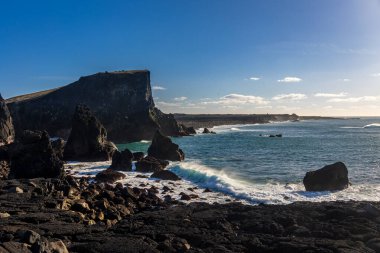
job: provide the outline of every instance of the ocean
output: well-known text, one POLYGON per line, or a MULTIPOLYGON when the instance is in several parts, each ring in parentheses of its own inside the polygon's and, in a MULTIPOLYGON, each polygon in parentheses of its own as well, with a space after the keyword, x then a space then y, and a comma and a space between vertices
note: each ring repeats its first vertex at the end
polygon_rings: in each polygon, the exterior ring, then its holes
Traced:
MULTIPOLYGON (((172 162, 168 168, 184 179, 182 185, 178 184, 178 191, 184 191, 191 186, 201 189, 208 188, 215 192, 213 196, 207 199, 214 201, 221 199, 238 200, 250 204, 285 204, 297 201, 310 201, 361 200, 380 201, 380 134, 380 118, 355 118, 353 119, 321 120, 309 120, 297 122, 288 122, 248 125, 218 126, 211 129, 218 134, 199 134, 189 137, 171 138, 186 153, 186 160, 182 162, 172 162), (338 161, 344 162, 349 169, 349 179, 352 184, 348 189, 336 192, 306 192, 302 183, 303 177, 307 171, 315 170, 338 161), (269 138, 269 135, 282 134, 282 137, 269 138)), ((140 142, 118 145, 119 149, 128 148, 132 151, 147 151, 150 144, 149 140, 140 142)))

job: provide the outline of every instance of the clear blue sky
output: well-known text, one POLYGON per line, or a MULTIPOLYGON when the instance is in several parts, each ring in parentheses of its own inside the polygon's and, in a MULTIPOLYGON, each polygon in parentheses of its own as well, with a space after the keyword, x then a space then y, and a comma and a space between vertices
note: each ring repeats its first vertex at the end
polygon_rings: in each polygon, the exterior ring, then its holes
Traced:
POLYGON ((380 0, 203 0, 101 1, 16 1, 3 1, 0 11, 0 91, 6 97, 52 88, 73 82, 81 76, 108 70, 151 69, 152 85, 156 87, 154 95, 157 106, 166 112, 209 113, 290 113, 328 115, 380 115, 380 0))

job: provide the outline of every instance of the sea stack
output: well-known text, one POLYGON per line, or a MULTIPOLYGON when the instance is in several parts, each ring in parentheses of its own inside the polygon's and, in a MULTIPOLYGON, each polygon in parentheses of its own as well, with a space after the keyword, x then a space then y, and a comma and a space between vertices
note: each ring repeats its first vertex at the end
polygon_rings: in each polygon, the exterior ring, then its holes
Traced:
POLYGON ((160 131, 157 131, 148 150, 148 155, 154 157, 158 159, 174 161, 181 161, 185 159, 185 155, 183 151, 181 150, 177 144, 173 143, 171 139, 168 137, 161 134, 160 131))
POLYGON ((64 150, 64 160, 87 161, 104 161, 111 160, 114 153, 117 149, 113 143, 107 140, 107 131, 100 121, 95 117, 87 105, 77 105, 74 116, 72 120, 72 129, 64 150))
POLYGON ((12 143, 14 141, 15 135, 12 119, 12 118, 9 111, 7 106, 0 93, 0 146, 12 143))
POLYGON ((346 189, 349 185, 348 172, 347 168, 343 162, 339 162, 326 166, 318 170, 314 171, 307 172, 303 180, 306 191, 333 191, 346 189))

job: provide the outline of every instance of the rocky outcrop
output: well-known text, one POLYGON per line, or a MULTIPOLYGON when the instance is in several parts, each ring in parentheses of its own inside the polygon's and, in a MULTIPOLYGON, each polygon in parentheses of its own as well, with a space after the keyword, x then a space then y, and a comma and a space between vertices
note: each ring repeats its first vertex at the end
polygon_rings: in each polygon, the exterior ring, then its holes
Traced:
POLYGON ((146 173, 151 172, 155 172, 163 170, 163 169, 169 165, 169 162, 162 160, 156 158, 151 156, 147 156, 145 157, 136 163, 136 171, 146 173))
POLYGON ((123 173, 113 170, 109 168, 109 169, 103 171, 98 173, 95 178, 99 182, 113 183, 126 177, 123 173))
POLYGON ((133 155, 133 161, 139 161, 143 159, 145 155, 144 152, 134 152, 133 155))
POLYGON ((71 116, 74 112, 77 104, 85 104, 93 110, 94 114, 104 125, 108 132, 108 138, 114 142, 119 143, 123 143, 142 140, 151 140, 158 129, 166 135, 173 136, 179 135, 180 129, 173 115, 163 113, 155 107, 152 95, 150 83, 150 72, 145 70, 140 71, 125 71, 100 73, 80 78, 78 81, 63 87, 49 91, 26 95, 17 97, 7 100, 8 105, 14 120, 14 124, 17 132, 27 129, 46 129, 52 136, 67 139, 69 135, 71 126, 71 116))
POLYGON ((348 173, 347 168, 343 162, 339 162, 326 166, 318 170, 314 171, 307 172, 303 180, 306 191, 330 191, 341 190, 345 189, 349 186, 348 173))
POLYGON ((164 136, 158 131, 157 131, 148 150, 148 155, 160 159, 164 160, 177 161, 181 161, 185 159, 185 155, 183 151, 181 150, 177 144, 173 143, 169 137, 165 136, 164 136))
POLYGON ((115 170, 127 171, 131 171, 132 169, 132 161, 134 157, 133 153, 130 150, 126 149, 125 150, 121 152, 117 151, 114 154, 112 158, 112 163, 110 167, 110 169, 115 170))
POLYGON ((0 146, 8 144, 13 142, 15 136, 13 124, 11 115, 6 104, 0 93, 0 146))
POLYGON ((185 135, 195 135, 196 133, 196 129, 195 131, 194 127, 188 127, 183 124, 180 124, 181 129, 184 134, 185 132, 185 135))
POLYGON ((179 177, 174 173, 170 171, 166 170, 155 171, 151 176, 151 178, 157 178, 162 180, 166 180, 177 181, 182 179, 179 177))
POLYGON ((217 134, 214 132, 209 130, 208 128, 204 128, 203 132, 201 133, 206 134, 217 134))
POLYGON ((65 142, 62 138, 58 138, 58 139, 51 141, 51 144, 53 149, 55 153, 58 157, 59 158, 62 160, 63 160, 64 149, 65 147, 65 142))
POLYGON ((50 138, 47 132, 31 131, 24 131, 19 140, 8 146, 8 154, 10 162, 10 171, 9 178, 36 178, 40 177, 49 178, 61 178, 64 174, 64 170, 63 163, 56 155, 51 145, 50 138))
POLYGON ((107 140, 107 131, 97 118, 93 114, 87 106, 83 105, 78 105, 72 120, 72 129, 64 150, 64 160, 87 161, 105 161, 110 160, 117 149, 113 143, 107 140))

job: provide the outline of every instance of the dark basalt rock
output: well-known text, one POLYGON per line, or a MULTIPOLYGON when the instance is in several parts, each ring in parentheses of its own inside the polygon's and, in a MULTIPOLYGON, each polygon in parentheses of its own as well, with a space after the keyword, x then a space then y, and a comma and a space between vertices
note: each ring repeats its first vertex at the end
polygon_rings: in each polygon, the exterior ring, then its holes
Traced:
POLYGON ((51 90, 12 98, 7 100, 8 106, 14 121, 16 132, 20 132, 25 129, 32 129, 34 130, 45 129, 53 136, 67 139, 69 135, 71 127, 71 116, 74 112, 77 104, 85 104, 93 110, 94 114, 103 124, 107 130, 109 140, 119 143, 124 143, 142 140, 151 140, 158 129, 166 135, 171 136, 179 135, 180 129, 173 115, 163 113, 155 107, 150 84, 150 72, 146 70, 139 71, 126 71, 99 73, 81 78, 77 81, 73 83, 63 87, 51 90))
POLYGON ((169 137, 164 136, 158 131, 157 131, 148 150, 148 155, 160 159, 174 161, 181 161, 185 159, 185 156, 183 152, 179 147, 177 144, 173 143, 169 137))
POLYGON ((10 171, 10 161, 8 153, 8 148, 5 146, 1 146, 0 149, 0 180, 4 180, 7 179, 10 171))
POLYGON ((132 161, 134 156, 133 155, 131 151, 127 149, 125 149, 125 150, 121 152, 117 151, 114 154, 112 158, 112 163, 110 167, 110 169, 116 170, 127 171, 131 171, 132 169, 132 161))
POLYGON ((105 161, 110 160, 117 149, 115 145, 107 140, 107 131, 97 118, 93 114, 87 106, 83 105, 78 105, 72 120, 72 129, 64 151, 64 156, 65 160, 92 161, 105 161))
POLYGON ((341 190, 345 189, 349 186, 348 173, 347 168, 343 162, 339 162, 326 166, 321 169, 314 171, 307 172, 303 180, 306 191, 328 191, 341 190))
POLYGON ((15 134, 11 115, 6 104, 0 93, 0 146, 12 143, 14 140, 15 134))
POLYGON ((185 132, 185 135, 195 135, 196 133, 196 129, 195 131, 194 127, 187 127, 183 124, 180 124, 181 129, 184 134, 185 132))
POLYGON ((133 155, 133 161, 139 161, 144 158, 145 155, 144 152, 134 152, 133 155))
POLYGON ((62 138, 58 138, 58 139, 51 141, 51 144, 54 151, 57 156, 62 160, 63 160, 65 144, 65 142, 62 138))
POLYGON ((136 164, 136 171, 146 173, 151 172, 155 172, 163 170, 164 168, 168 166, 169 163, 166 161, 158 159, 154 157, 148 156, 146 156, 138 162, 136 164))
POLYGON ((125 178, 126 177, 123 173, 110 169, 108 169, 98 173, 95 178, 96 178, 97 181, 102 182, 113 183, 117 181, 125 178))
POLYGON ((181 178, 179 177, 174 173, 170 171, 166 170, 160 170, 162 171, 157 171, 151 175, 151 178, 156 178, 164 180, 169 180, 174 181, 181 180, 181 178))
POLYGON ((50 138, 47 132, 31 131, 24 131, 19 140, 8 146, 8 152, 10 163, 10 178, 36 178, 40 177, 49 178, 58 178, 64 176, 64 170, 63 163, 55 153, 51 145, 50 138))
POLYGON ((209 130, 208 128, 204 128, 203 132, 201 133, 206 134, 217 134, 214 132, 209 130))

